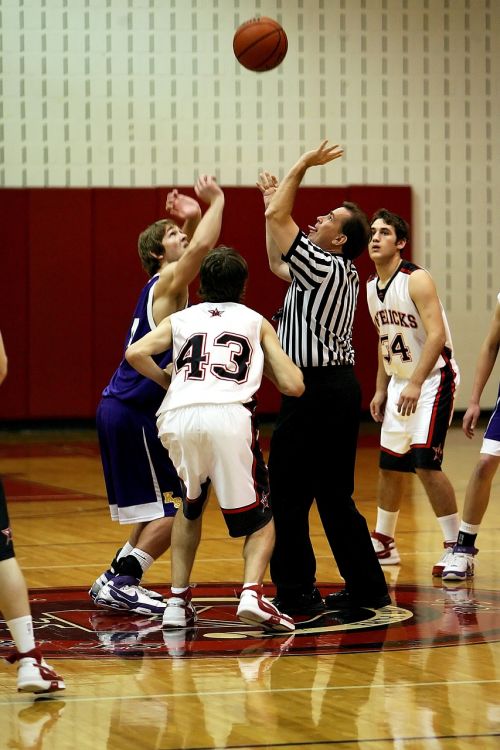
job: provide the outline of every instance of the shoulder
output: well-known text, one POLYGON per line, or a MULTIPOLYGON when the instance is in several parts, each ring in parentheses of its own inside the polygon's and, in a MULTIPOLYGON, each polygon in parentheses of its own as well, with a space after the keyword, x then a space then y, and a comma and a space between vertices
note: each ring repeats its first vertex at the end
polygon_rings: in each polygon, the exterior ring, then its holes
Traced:
POLYGON ((398 271, 400 273, 410 275, 417 271, 423 271, 427 273, 423 268, 409 261, 403 260, 400 265, 398 271))

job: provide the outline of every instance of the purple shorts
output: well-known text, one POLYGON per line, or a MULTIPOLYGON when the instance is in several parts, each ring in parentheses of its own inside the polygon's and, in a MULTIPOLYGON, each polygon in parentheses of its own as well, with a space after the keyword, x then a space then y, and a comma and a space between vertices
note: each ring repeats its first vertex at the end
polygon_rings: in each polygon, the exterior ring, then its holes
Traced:
POLYGON ((112 519, 124 524, 146 522, 167 516, 173 516, 182 502, 183 493, 180 481, 169 457, 158 437, 155 415, 140 410, 114 397, 103 397, 97 409, 96 421, 107 493, 112 519))

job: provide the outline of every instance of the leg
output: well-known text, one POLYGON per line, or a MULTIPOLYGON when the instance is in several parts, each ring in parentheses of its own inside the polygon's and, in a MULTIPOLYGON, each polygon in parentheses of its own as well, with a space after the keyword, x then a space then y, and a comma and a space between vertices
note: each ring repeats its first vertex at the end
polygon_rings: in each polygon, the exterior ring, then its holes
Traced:
POLYGON ((477 553, 475 544, 480 525, 489 503, 492 481, 498 468, 500 456, 482 453, 479 460, 474 469, 467 487, 462 521, 458 532, 457 543, 447 561, 442 573, 442 579, 447 580, 462 580, 474 577, 474 558, 477 553))
POLYGON ((190 577, 194 563, 195 558, 201 537, 202 519, 201 514, 196 520, 188 520, 181 511, 176 516, 173 526, 172 533, 172 587, 177 588, 185 588, 189 586, 190 577))
POLYGON ((457 513, 457 504, 454 490, 447 476, 443 472, 428 469, 416 468, 416 472, 423 485, 432 507, 437 518, 452 515, 457 513))
MULTIPOLYGON (((405 473, 397 471, 390 471, 380 468, 378 482, 377 507, 387 512, 394 513, 399 512, 404 489, 405 479, 405 473)), ((387 535, 394 536, 394 533, 387 535)))
POLYGON ((314 586, 316 570, 316 561, 309 533, 309 513, 314 498, 308 462, 308 447, 306 443, 314 437, 303 426, 303 421, 307 412, 307 406, 299 399, 285 397, 272 438, 269 459, 269 477, 272 509, 274 518, 276 539, 270 565, 271 577, 277 588, 278 598, 292 591, 310 594, 314 586), (300 437, 307 436, 307 441, 300 437))
POLYGON ((6 658, 9 663, 18 662, 17 687, 18 691, 23 692, 46 693, 64 689, 64 681, 47 665, 35 643, 31 613, 26 582, 15 557, 5 495, 2 483, 0 479, 0 611, 3 615, 17 650, 6 658))
POLYGON ((272 520, 264 526, 246 537, 243 549, 244 567, 244 582, 262 584, 266 569, 268 564, 274 547, 275 535, 274 523, 272 520))
POLYGON ((492 482, 498 468, 500 460, 500 456, 496 456, 487 454, 481 454, 479 460, 474 469, 469 481, 466 491, 463 513, 463 521, 468 524, 479 525, 483 518, 489 503, 492 482))
POLYGON ((15 557, 8 559, 0 560, 0 609, 6 621, 22 617, 31 617, 30 608, 27 589, 24 577, 15 557))
POLYGON ((281 632, 292 632, 295 628, 292 618, 280 611, 274 602, 271 602, 264 597, 262 591, 262 583, 269 560, 273 549, 275 532, 272 518, 266 525, 247 535, 245 541, 243 550, 244 566, 244 583, 237 612, 239 619, 247 624, 254 625, 261 625, 265 630, 281 632))

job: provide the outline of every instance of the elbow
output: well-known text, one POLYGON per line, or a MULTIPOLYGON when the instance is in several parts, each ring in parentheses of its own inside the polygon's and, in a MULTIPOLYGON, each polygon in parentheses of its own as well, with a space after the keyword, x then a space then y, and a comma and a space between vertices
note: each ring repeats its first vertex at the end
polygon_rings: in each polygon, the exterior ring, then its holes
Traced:
POLYGON ((302 396, 305 390, 305 386, 303 380, 301 371, 299 376, 290 380, 282 391, 284 395, 294 397, 298 397, 302 396))
POLYGON ((128 363, 133 367, 135 367, 135 364, 137 360, 137 354, 133 346, 133 345, 127 348, 125 352, 125 358, 128 363))

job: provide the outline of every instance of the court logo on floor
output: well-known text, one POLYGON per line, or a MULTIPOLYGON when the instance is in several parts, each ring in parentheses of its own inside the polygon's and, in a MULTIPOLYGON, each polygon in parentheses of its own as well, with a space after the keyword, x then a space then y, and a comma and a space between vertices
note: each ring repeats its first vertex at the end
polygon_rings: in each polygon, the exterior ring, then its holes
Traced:
MULTIPOLYGON (((235 584, 202 584, 193 589, 198 618, 195 628, 162 630, 161 617, 153 618, 139 614, 96 608, 90 600, 85 589, 77 588, 38 590, 30 593, 36 636, 47 657, 82 658, 122 657, 126 658, 151 657, 193 658, 269 654, 300 655, 411 649, 500 641, 500 592, 476 590, 470 585, 446 586, 440 582, 438 587, 398 585, 391 592, 393 604, 378 610, 359 608, 344 612, 328 611, 309 617, 295 617, 296 631, 292 634, 267 633, 259 628, 241 624, 236 616, 239 586, 235 584)), ((13 645, 4 622, 0 620, 0 657, 9 652, 13 645)), ((331 585, 317 584, 324 596, 337 588, 331 585)), ((167 596, 168 588, 155 587, 167 596)), ((270 587, 266 595, 273 596, 270 587)))

